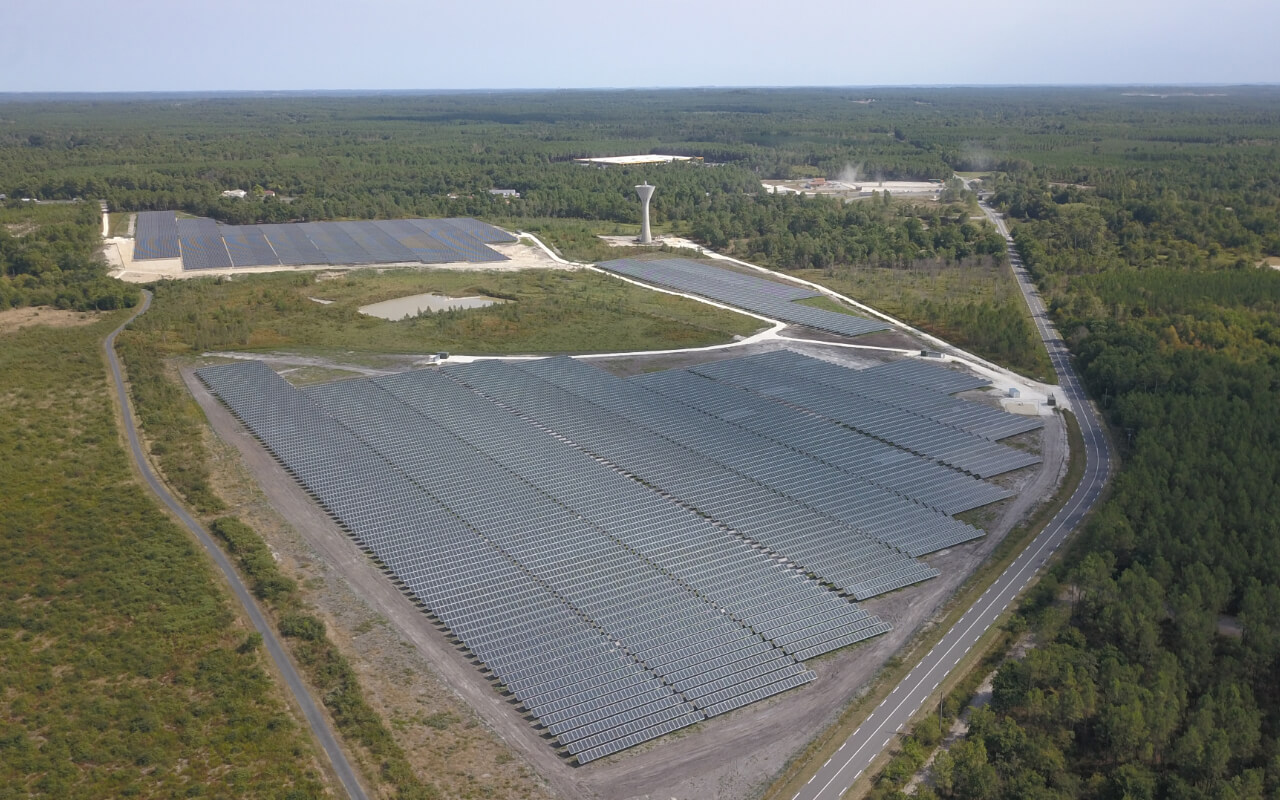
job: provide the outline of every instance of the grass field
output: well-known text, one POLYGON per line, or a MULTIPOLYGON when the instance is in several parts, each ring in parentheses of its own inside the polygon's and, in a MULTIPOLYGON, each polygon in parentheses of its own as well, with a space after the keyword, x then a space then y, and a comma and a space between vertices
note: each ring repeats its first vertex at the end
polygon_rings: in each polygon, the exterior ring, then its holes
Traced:
POLYGON ((199 279, 157 284, 154 308, 136 323, 135 329, 172 353, 225 349, 266 350, 303 347, 312 352, 423 353, 442 351, 476 354, 596 352, 693 347, 730 341, 733 335, 748 335, 760 327, 756 320, 689 300, 645 290, 597 273, 553 270, 510 272, 470 272, 443 270, 358 271, 334 279, 317 281, 311 273, 238 276, 235 280, 199 279), (356 309, 366 304, 427 291, 451 296, 488 295, 509 301, 486 308, 435 313, 395 322, 362 315, 356 309), (324 306, 310 298, 335 301, 324 306))
POLYGON ((0 517, 0 798, 207 797, 308 798, 327 794, 310 738, 295 723, 264 665, 255 636, 237 619, 202 554, 139 486, 124 455, 108 390, 99 342, 123 315, 114 313, 81 328, 35 326, 0 336, 0 472, 0 494, 6 503, 0 517))
POLYGON ((132 216, 132 212, 111 212, 108 214, 109 222, 109 235, 113 237, 122 237, 126 235, 128 231, 129 218, 132 216))
POLYGON ((804 270, 788 273, 823 285, 898 318, 963 348, 1036 379, 1056 381, 1052 367, 1036 333, 1024 301, 1007 266, 986 263, 961 266, 933 265, 904 269, 873 267, 844 267, 828 270, 804 270))

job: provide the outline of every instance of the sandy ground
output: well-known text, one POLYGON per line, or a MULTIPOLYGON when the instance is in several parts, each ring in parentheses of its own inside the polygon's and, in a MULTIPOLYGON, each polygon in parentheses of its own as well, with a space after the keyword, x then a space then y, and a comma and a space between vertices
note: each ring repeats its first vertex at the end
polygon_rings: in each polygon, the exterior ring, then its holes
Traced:
POLYGON ((515 271, 534 268, 549 269, 573 269, 577 267, 560 263, 547 256, 541 249, 521 243, 495 244, 489 246, 509 259, 504 262, 457 262, 437 264, 424 264, 417 262, 350 266, 314 265, 194 270, 183 270, 180 259, 133 260, 133 238, 116 237, 104 240, 103 253, 111 268, 110 275, 127 282, 146 283, 166 278, 173 279, 226 276, 256 273, 324 270, 328 272, 352 269, 383 269, 404 268, 503 271, 515 271))
POLYGON ((648 245, 640 244, 636 236, 632 235, 598 235, 600 239, 604 241, 612 247, 651 247, 655 249, 663 247, 686 248, 697 251, 701 251, 701 246, 681 237, 659 235, 654 235, 652 243, 648 245))
POLYGON ((0 311, 0 333, 7 333, 31 326, 42 325, 53 327, 69 327, 90 324, 100 318, 98 314, 91 312, 81 312, 58 309, 46 306, 14 308, 0 311))
MULTIPOLYGON (((863 692, 880 668, 918 631, 935 623, 946 601, 1016 523, 1047 498, 1065 473, 1066 430, 1058 416, 1047 417, 1045 431, 1025 435, 1027 446, 1041 451, 1044 464, 1002 477, 1001 483, 1019 492, 1017 496, 981 510, 990 532, 984 539, 928 556, 926 560, 941 571, 941 577, 861 604, 895 626, 892 632, 842 652, 806 662, 819 678, 808 686, 706 722, 630 751, 579 768, 560 758, 516 706, 498 695, 477 664, 436 624, 403 596, 263 449, 190 375, 184 375, 220 438, 234 445, 275 509, 286 518, 324 564, 430 665, 430 677, 464 700, 495 733, 537 769, 559 796, 571 798, 699 798, 735 800, 752 796, 863 692)), ((668 355, 650 360, 638 357, 600 360, 601 365, 618 374, 628 374, 744 354, 742 350, 668 355)), ((877 360, 873 354, 814 344, 791 347, 856 366, 866 366, 877 360)), ((766 343, 759 350, 777 347, 766 343)))

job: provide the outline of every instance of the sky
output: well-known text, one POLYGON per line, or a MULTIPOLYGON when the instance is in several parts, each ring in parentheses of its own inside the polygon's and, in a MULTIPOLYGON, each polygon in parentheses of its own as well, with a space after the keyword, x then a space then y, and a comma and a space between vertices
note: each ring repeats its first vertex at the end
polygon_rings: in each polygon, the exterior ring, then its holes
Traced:
POLYGON ((369 90, 730 86, 852 86, 994 84, 1203 84, 1280 83, 1280 2, 1273 0, 899 0, 650 0, 522 0, 110 0, 0 0, 0 92, 60 92, 290 90, 369 90))

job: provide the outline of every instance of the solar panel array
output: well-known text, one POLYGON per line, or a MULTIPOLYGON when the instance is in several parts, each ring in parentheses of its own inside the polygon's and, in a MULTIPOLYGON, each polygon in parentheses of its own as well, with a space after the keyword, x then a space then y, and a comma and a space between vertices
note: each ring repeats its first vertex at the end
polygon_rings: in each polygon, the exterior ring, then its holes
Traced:
POLYGON ((182 249, 183 268, 189 270, 220 268, 231 268, 232 261, 218 225, 214 220, 206 218, 182 219, 177 221, 178 234, 182 249))
POLYGON ((698 409, 754 433, 764 436, 883 488, 950 515, 959 513, 1009 497, 1013 493, 967 474, 862 434, 847 427, 767 397, 684 370, 671 370, 636 376, 631 381, 671 399, 698 409))
POLYGON ((771 353, 690 367, 691 372, 769 397, 840 423, 882 441, 980 477, 988 477, 1039 463, 1039 457, 998 443, 980 433, 1018 431, 1042 426, 1038 419, 1022 417, 959 400, 889 378, 880 378, 780 349, 771 353), (935 403, 943 400, 961 404, 957 407, 935 403))
POLYGON ((967 402, 934 391, 922 392, 914 385, 878 370, 855 370, 831 362, 804 356, 788 350, 778 350, 757 357, 757 363, 766 364, 801 374, 806 378, 853 394, 882 401, 887 404, 921 413, 939 421, 994 441, 1044 427, 1039 417, 1014 415, 991 406, 967 402))
POLYGON ((841 396, 851 414, 892 410, 932 424, 920 436, 949 431, 971 443, 992 441, 928 415, 986 430, 1000 429, 994 417, 961 414, 945 392, 963 379, 903 368, 855 371, 784 351, 623 380, 568 357, 514 364, 492 361, 295 389, 258 361, 200 369, 199 376, 317 501, 430 612, 452 631, 570 755, 584 763, 809 682, 815 677, 800 662, 885 632, 889 626, 853 602, 933 577, 937 571, 913 557, 978 537, 981 533, 947 515, 1009 495, 1002 490, 823 412, 797 406, 786 387, 815 402, 841 396))
POLYGON ((494 226, 471 218, 328 222, 231 226, 203 218, 176 220, 173 212, 139 212, 134 252, 134 259, 182 258, 184 270, 259 266, 350 265, 402 263, 497 262, 508 259, 486 245, 515 242, 517 238, 494 226))
POLYGON ((990 386, 992 381, 953 369, 929 363, 913 358, 907 358, 882 364, 869 368, 864 372, 893 377, 900 381, 948 394, 990 386))
POLYGON ((820 296, 808 289, 685 259, 668 259, 648 261, 620 259, 598 264, 601 268, 643 281, 706 297, 774 319, 846 336, 856 336, 890 328, 887 324, 853 315, 830 311, 797 303, 797 300, 820 296))
POLYGON ((672 402, 664 396, 573 359, 559 358, 520 364, 521 368, 616 414, 814 512, 846 524, 870 538, 915 557, 982 536, 981 531, 923 505, 753 431, 737 426, 690 406, 672 402))
POLYGON ((524 368, 500 362, 480 362, 446 367, 445 373, 574 443, 578 447, 669 496, 677 499, 691 510, 708 516, 860 600, 937 576, 937 571, 842 521, 816 511, 696 451, 656 433, 622 414, 610 411, 537 376, 524 368))
POLYGON ((180 254, 176 216, 173 211, 147 211, 138 213, 136 221, 134 253, 134 260, 146 260, 164 258, 178 258, 180 254))
POLYGON ((263 229, 267 226, 221 226, 221 233, 233 265, 239 267, 266 265, 281 263, 263 229))
POLYGON ((199 376, 323 506, 431 612, 447 625, 565 748, 583 763, 813 680, 800 661, 884 632, 889 626, 726 526, 708 520, 458 382, 447 372, 426 371, 296 390, 257 361, 201 369, 199 376))

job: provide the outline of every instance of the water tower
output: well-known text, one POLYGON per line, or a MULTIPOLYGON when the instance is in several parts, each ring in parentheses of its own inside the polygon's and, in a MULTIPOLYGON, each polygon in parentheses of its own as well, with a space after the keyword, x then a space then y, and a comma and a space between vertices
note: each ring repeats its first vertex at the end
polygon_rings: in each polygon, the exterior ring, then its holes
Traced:
POLYGON ((650 200, 656 187, 649 185, 646 180, 644 184, 636 186, 635 189, 642 202, 642 228, 639 239, 639 243, 648 244, 652 242, 650 226, 649 208, 650 200))

